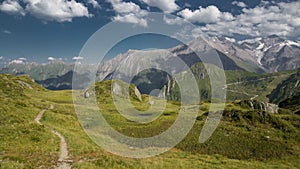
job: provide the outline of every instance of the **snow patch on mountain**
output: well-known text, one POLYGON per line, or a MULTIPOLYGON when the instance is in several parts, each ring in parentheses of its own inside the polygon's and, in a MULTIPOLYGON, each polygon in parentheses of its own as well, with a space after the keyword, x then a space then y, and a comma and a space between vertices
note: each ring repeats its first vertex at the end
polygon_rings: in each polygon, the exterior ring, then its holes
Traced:
POLYGON ((260 50, 264 48, 265 44, 264 43, 260 43, 260 44, 256 49, 256 50, 260 50))
POLYGON ((287 40, 286 42, 286 46, 287 45, 291 46, 292 45, 300 47, 300 43, 295 42, 293 41, 287 40))

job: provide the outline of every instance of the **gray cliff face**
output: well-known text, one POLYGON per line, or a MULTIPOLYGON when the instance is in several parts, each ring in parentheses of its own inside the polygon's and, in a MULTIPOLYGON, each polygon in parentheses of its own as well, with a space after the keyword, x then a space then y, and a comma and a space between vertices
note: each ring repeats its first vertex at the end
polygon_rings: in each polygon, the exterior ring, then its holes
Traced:
POLYGON ((142 101, 142 96, 140 92, 136 86, 131 86, 130 88, 130 85, 120 81, 113 81, 112 84, 112 94, 125 97, 129 95, 128 94, 132 93, 139 101, 142 101))
POLYGON ((265 54, 263 58, 262 59, 262 64, 268 67, 269 71, 272 72, 278 72, 286 70, 291 70, 299 68, 300 62, 300 47, 296 47, 288 45, 282 46, 282 48, 279 44, 278 46, 271 48, 265 52, 265 54))
MULTIPOLYGON (((167 82, 170 78, 168 77, 185 71, 190 68, 195 64, 202 61, 206 63, 213 64, 225 70, 245 70, 249 72, 263 73, 270 72, 275 72, 287 70, 296 69, 300 67, 300 44, 289 40, 285 40, 274 35, 272 36, 244 41, 237 43, 225 37, 213 37, 206 39, 198 38, 188 43, 188 45, 179 45, 170 49, 160 50, 150 50, 146 51, 138 50, 131 50, 103 63, 96 69, 96 65, 80 65, 75 73, 79 74, 89 79, 94 78, 94 70, 97 70, 97 78, 100 80, 112 79, 114 76, 126 82, 135 84, 140 91, 147 94, 154 89, 161 89, 167 82), (213 56, 217 56, 221 61, 223 65, 219 65, 214 62, 213 56), (152 68, 160 71, 149 71, 148 73, 141 73, 144 75, 139 75, 140 72, 152 68), (165 75, 160 78, 156 75, 163 74, 158 72, 166 72, 168 76, 165 75), (135 76, 139 76, 142 80, 131 81, 135 76), (155 86, 150 86, 155 79, 155 86)), ((70 73, 74 68, 74 64, 67 64, 61 61, 55 61, 45 64, 30 63, 22 64, 10 64, 0 69, 0 73, 19 75, 27 74, 35 80, 40 82, 44 87, 51 89, 71 89, 70 73)), ((202 80, 204 77, 200 77, 202 80)))
MULTIPOLYGON (((184 71, 194 64, 202 61, 197 54, 201 56, 200 57, 209 62, 209 57, 211 57, 212 52, 215 51, 215 55, 217 55, 216 50, 206 41, 198 37, 197 39, 189 43, 189 47, 182 45, 177 46, 173 48, 162 50, 163 49, 150 50, 146 51, 138 50, 130 50, 124 54, 119 55, 112 59, 103 63, 99 68, 97 74, 100 80, 107 78, 110 78, 110 75, 116 72, 125 76, 136 74, 144 69, 149 67, 159 69, 166 71, 170 74, 175 74, 184 71)), ((229 69, 241 69, 228 57, 222 53, 222 55, 224 62, 232 62, 230 66, 226 67, 229 69)))
MULTIPOLYGON (((244 70, 238 65, 237 65, 233 59, 220 51, 215 49, 206 41, 198 37, 196 40, 190 42, 188 47, 185 45, 180 45, 170 49, 160 50, 140 51, 142 50, 131 50, 112 59, 103 63, 99 68, 97 74, 100 80, 115 79, 119 79, 128 83, 132 83, 144 94, 150 94, 151 91, 157 89, 162 89, 164 85, 166 85, 170 77, 183 72, 191 68, 195 64, 204 61, 206 63, 215 64, 215 61, 212 56, 217 57, 224 64, 221 67, 217 62, 216 64, 219 68, 223 68, 226 70, 244 70)), ((204 72, 202 75, 202 80, 204 77, 204 72)))
POLYGON ((178 71, 179 67, 175 67, 171 70, 167 63, 171 63, 173 57, 174 59, 174 57, 169 51, 165 50, 153 50, 149 51, 135 50, 130 50, 126 53, 120 55, 108 61, 103 63, 99 68, 97 74, 100 80, 108 79, 115 78, 125 78, 122 80, 126 81, 126 78, 132 78, 133 76, 146 69, 154 68, 157 69, 162 69, 167 70, 171 72, 174 71, 178 71))
MULTIPOLYGON (((126 53, 118 56, 104 63, 99 68, 97 74, 100 80, 116 78, 135 85, 144 94, 150 94, 152 90, 158 89, 161 90, 160 96, 179 100, 178 96, 175 96, 178 91, 170 81, 175 74, 179 74, 186 71, 187 69, 198 70, 191 68, 198 63, 204 61, 225 70, 245 70, 249 72, 263 73, 264 72, 273 72, 294 69, 300 67, 299 59, 300 55, 299 45, 298 43, 282 39, 276 36, 268 36, 270 37, 261 38, 250 41, 246 41, 241 43, 236 43, 222 37, 215 37, 207 39, 198 38, 188 43, 188 45, 181 45, 165 50, 152 50, 148 51, 134 50, 130 50, 126 53), (217 55, 220 59, 223 65, 221 67, 213 62, 213 60, 209 60, 213 55, 217 55), (146 70, 148 69, 157 69, 155 70, 146 70), (178 59, 183 62, 178 62, 178 59), (197 56, 200 55, 201 59, 197 56)), ((198 78, 202 80, 206 78, 206 74, 205 70, 199 69, 200 72, 195 73, 200 76, 198 78)), ((206 98, 210 98, 205 89, 202 93, 206 98)))
POLYGON ((216 49, 221 51, 236 61, 239 65, 247 70, 248 69, 244 67, 250 67, 254 70, 260 69, 266 72, 276 72, 296 69, 300 67, 300 43, 292 41, 283 39, 275 35, 272 35, 267 37, 262 38, 245 40, 238 43, 232 42, 226 38, 220 37, 211 38, 210 43, 216 49), (243 61, 246 65, 239 62, 243 61))
POLYGON ((215 37, 210 40, 210 44, 215 48, 228 56, 236 62, 246 70, 251 71, 253 71, 261 69, 263 70, 264 69, 257 61, 255 54, 252 49, 245 48, 242 46, 236 43, 234 43, 230 41, 225 38, 219 37, 215 37), (246 68, 249 67, 251 68, 246 68))
POLYGON ((181 45, 165 50, 153 50, 149 51, 131 50, 124 54, 122 54, 104 63, 98 68, 98 75, 100 79, 108 78, 118 67, 121 63, 125 62, 128 70, 132 71, 138 67, 143 68, 147 63, 151 65, 155 64, 157 68, 163 68, 167 67, 171 72, 179 72, 184 71, 184 68, 176 66, 173 63, 176 57, 180 58, 189 67, 198 62, 205 61, 203 62, 213 64, 209 59, 212 54, 217 55, 221 60, 223 64, 223 68, 226 70, 243 70, 260 73, 265 72, 275 72, 300 68, 300 43, 282 39, 275 35, 274 35, 263 38, 259 38, 254 40, 248 40, 238 43, 233 42, 223 37, 213 37, 205 40, 201 38, 198 38, 188 43, 188 45, 181 45), (140 62, 136 60, 141 60, 141 56, 144 56, 140 62), (201 59, 196 55, 200 55, 201 59), (174 67, 170 67, 171 64, 174 67))
POLYGON ((241 47, 246 50, 248 50, 253 53, 254 58, 256 58, 258 63, 268 72, 278 72, 280 71, 296 69, 300 67, 300 44, 297 42, 292 41, 283 39, 275 35, 274 35, 263 38, 260 38, 254 41, 250 42, 245 42, 241 43, 241 47))

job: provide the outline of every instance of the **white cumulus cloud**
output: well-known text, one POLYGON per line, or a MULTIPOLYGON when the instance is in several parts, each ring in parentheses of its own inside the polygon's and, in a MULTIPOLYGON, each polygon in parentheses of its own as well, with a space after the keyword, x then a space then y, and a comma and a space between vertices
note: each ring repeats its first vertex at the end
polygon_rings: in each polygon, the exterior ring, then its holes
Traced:
POLYGON ((10 64, 23 64, 25 63, 21 60, 15 59, 17 60, 12 60, 12 61, 8 63, 10 64))
POLYGON ((204 8, 200 6, 199 9, 193 11, 187 8, 179 12, 178 11, 178 15, 191 22, 196 23, 215 23, 220 21, 221 20, 229 21, 233 19, 233 15, 231 13, 225 12, 221 12, 216 6, 212 5, 209 6, 205 8, 204 8))
POLYGON ((28 60, 26 58, 22 57, 18 59, 15 59, 9 62, 9 64, 26 64, 24 63, 28 60))
POLYGON ((80 56, 76 56, 71 59, 73 60, 83 60, 84 58, 80 56))
POLYGON ((26 4, 26 11, 30 13, 32 15, 36 17, 45 21, 71 22, 74 17, 90 17, 92 16, 89 12, 86 6, 83 4, 74 0, 23 0, 26 4))
POLYGON ((48 57, 48 61, 53 61, 57 59, 53 57, 48 57))
POLYGON ((118 15, 113 18, 114 20, 122 22, 135 24, 138 25, 145 27, 147 27, 147 20, 143 18, 139 18, 139 17, 132 13, 128 13, 130 14, 122 15, 118 15))
POLYGON ((118 13, 137 13, 141 12, 141 11, 140 7, 136 4, 132 2, 124 2, 120 0, 109 0, 109 1, 112 5, 113 9, 118 13))
POLYGON ((148 14, 148 12, 147 11, 142 9, 136 4, 132 2, 124 2, 121 0, 108 0, 108 2, 110 2, 114 10, 117 14, 117 15, 112 18, 112 20, 121 22, 130 23, 138 25, 145 27, 147 27, 148 24, 146 19, 145 18, 148 14))
MULTIPOLYGON (((70 22, 71 22, 73 18, 78 17, 88 17, 88 18, 93 16, 88 10, 88 8, 82 3, 75 0, 22 0, 23 4, 24 4, 24 8, 20 5, 19 0, 4 0, 0 5, 0 11, 10 14, 15 15, 20 15, 24 16, 28 13, 35 17, 40 19, 44 21, 70 22)), ((100 7, 99 3, 95 0, 87 0, 87 3, 92 5, 95 8, 100 8, 100 7)))
POLYGON ((0 5, 0 11, 4 12, 8 14, 16 15, 20 15, 24 16, 25 14, 25 12, 21 5, 20 5, 18 0, 4 0, 0 5))
POLYGON ((27 61, 27 58, 22 57, 17 60, 27 61))
POLYGON ((93 6, 95 8, 100 8, 100 6, 97 0, 87 0, 87 2, 93 6))
POLYGON ((247 7, 247 6, 244 2, 238 1, 233 1, 232 4, 240 7, 243 8, 247 7))
POLYGON ((179 17, 175 17, 175 19, 173 16, 173 18, 166 16, 163 17, 164 22, 168 24, 169 25, 176 25, 174 24, 180 25, 184 24, 185 20, 184 22, 183 18, 179 17))
POLYGON ((179 7, 175 2, 175 0, 140 0, 150 6, 155 7, 156 7, 167 13, 171 13, 179 9, 179 7))
POLYGON ((241 14, 234 16, 232 14, 225 12, 221 12, 218 8, 214 6, 210 6, 206 8, 200 8, 194 11, 187 9, 182 10, 178 14, 187 20, 196 23, 202 23, 205 25, 200 27, 201 30, 206 33, 213 36, 222 35, 226 36, 231 37, 237 34, 255 37, 268 36, 274 34, 290 39, 294 39, 298 37, 298 40, 300 40, 300 1, 289 2, 273 3, 267 3, 263 0, 262 3, 255 7, 251 8, 244 8, 241 10, 241 14))
POLYGON ((58 58, 50 56, 49 58, 48 56, 48 61, 64 61, 68 59, 66 58, 58 58))
POLYGON ((6 34, 11 34, 12 32, 8 30, 3 30, 3 33, 6 34))

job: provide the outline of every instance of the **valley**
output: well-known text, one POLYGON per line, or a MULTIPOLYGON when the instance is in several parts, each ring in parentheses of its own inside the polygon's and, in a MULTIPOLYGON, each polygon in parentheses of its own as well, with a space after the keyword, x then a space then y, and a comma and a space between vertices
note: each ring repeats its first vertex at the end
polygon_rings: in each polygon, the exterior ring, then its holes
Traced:
POLYGON ((218 0, 214 1, 186 0, 0 0, 0 169, 300 169, 300 0, 218 0))
MULTIPOLYGON (((100 66, 81 64, 67 64, 61 61, 53 61, 42 65, 33 63, 17 64, 9 64, 0 70, 0 104, 0 168, 101 168, 291 168, 299 168, 300 142, 299 64, 295 61, 298 56, 298 47, 276 36, 272 36, 254 43, 234 44, 225 39, 215 38, 208 43, 199 38, 189 43, 196 52, 183 45, 165 50, 131 50, 105 62, 100 66), (149 138, 163 133, 175 124, 182 110, 192 123, 191 128, 185 137, 174 147, 160 155, 143 159, 121 157, 105 150, 95 138, 100 135, 110 137, 110 142, 115 143, 118 133, 131 138, 149 138), (292 57, 284 62, 285 66, 279 67, 268 61, 268 51, 279 46, 287 46, 282 51, 280 57, 290 56, 292 50, 292 57), (186 75, 190 73, 194 77, 200 100, 196 104, 190 92, 189 87, 181 89, 177 80, 188 83, 192 82, 186 75), (197 55, 201 53, 203 60, 208 59, 212 51, 219 57, 223 67, 213 62, 202 62, 197 55), (201 133, 207 122, 206 128, 215 128, 211 136, 203 136, 208 139, 199 143, 201 133), (227 94, 223 105, 221 97, 212 98, 212 79, 217 94, 227 94), (258 45, 256 53, 260 53, 259 58, 252 57, 250 51, 258 45), (189 104, 182 100, 182 93, 192 98, 189 104), (185 65, 170 66, 170 63, 177 65, 179 57, 185 65), (91 79, 96 75, 96 80, 93 84, 91 79), (111 129, 106 128, 106 122, 110 125, 111 129), (99 113, 103 114, 103 119, 99 118, 99 113), (117 67, 123 62, 123 68, 117 67), (124 98, 129 98, 129 102, 125 101, 124 98), (153 66, 143 70, 138 69, 153 66)), ((154 150, 164 149, 167 145, 154 142, 139 144, 123 138, 116 150, 133 151, 149 147, 154 150)), ((166 143, 179 135, 174 134, 164 139, 166 143)))
MULTIPOLYGON (((273 114, 260 109, 254 110, 245 102, 241 101, 227 102, 221 122, 212 137, 203 144, 199 144, 198 139, 200 131, 207 116, 210 104, 209 102, 202 102, 195 124, 186 138, 170 151, 161 155, 147 159, 129 159, 116 156, 106 152, 95 144, 85 133, 78 121, 73 105, 72 91, 49 91, 34 83, 29 77, 23 76, 1 75, 1 100, 1 137, 0 148, 1 168, 21 168, 40 167, 51 168, 57 166, 60 152, 60 139, 47 129, 48 126, 65 137, 73 164, 73 168, 174 168, 182 166, 192 168, 243 168, 247 165, 247 168, 297 168, 299 164, 299 124, 300 118, 297 112, 300 106, 291 110, 286 106, 280 109, 278 114, 273 114), (43 125, 38 124, 34 121, 39 111, 46 110, 40 120, 43 125), (52 104, 54 109, 48 109, 52 104)), ((110 81, 96 84, 97 99, 103 114, 109 123, 118 131, 132 137, 148 137, 161 132, 173 123, 176 118, 179 106, 176 101, 168 101, 166 109, 158 119, 146 125, 137 124, 122 117, 115 108, 110 97, 110 81)), ((142 94, 142 103, 133 95, 132 103, 142 110, 147 109, 149 96, 142 94)), ((76 91, 80 95, 81 91, 76 91)))

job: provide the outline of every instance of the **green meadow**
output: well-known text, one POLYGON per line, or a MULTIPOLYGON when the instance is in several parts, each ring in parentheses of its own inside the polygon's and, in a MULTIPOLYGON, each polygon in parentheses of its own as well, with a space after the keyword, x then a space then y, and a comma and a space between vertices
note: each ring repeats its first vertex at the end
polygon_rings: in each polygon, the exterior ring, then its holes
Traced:
MULTIPOLYGON (((174 168, 226 168, 230 169, 247 168, 299 168, 300 164, 300 115, 291 110, 282 109, 279 114, 272 114, 268 112, 259 110, 253 110, 239 101, 227 102, 222 118, 215 132, 205 143, 200 144, 198 140, 202 128, 209 113, 211 104, 209 101, 201 102, 195 123, 189 133, 179 144, 169 151, 151 158, 139 159, 134 159, 122 157, 107 152, 91 140, 83 129, 90 126, 81 126, 74 108, 72 94, 81 97, 82 91, 49 91, 34 83, 30 78, 23 76, 1 75, 0 104, 0 168, 52 168, 56 166, 59 155, 59 139, 48 130, 49 127, 59 132, 66 138, 70 155, 73 161, 73 168, 83 169, 104 168, 146 168, 174 168), (38 113, 45 108, 46 110, 41 120, 42 126, 36 124, 34 120, 38 113), (48 109, 50 105, 54 105, 54 109, 48 109)), ((170 127, 177 118, 181 106, 180 102, 172 101, 166 101, 166 107, 160 116, 152 122, 145 124, 139 124, 120 115, 114 104, 115 99, 110 96, 110 81, 95 84, 96 98, 100 111, 111 126, 119 132, 127 136, 139 138, 150 137, 161 133, 170 127)), ((136 109, 143 111, 149 109, 149 100, 153 99, 156 104, 161 104, 162 100, 142 94, 142 101, 138 100, 131 92, 130 100, 136 109)), ((121 106, 126 107, 125 103, 119 102, 121 106)))

